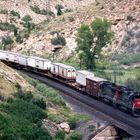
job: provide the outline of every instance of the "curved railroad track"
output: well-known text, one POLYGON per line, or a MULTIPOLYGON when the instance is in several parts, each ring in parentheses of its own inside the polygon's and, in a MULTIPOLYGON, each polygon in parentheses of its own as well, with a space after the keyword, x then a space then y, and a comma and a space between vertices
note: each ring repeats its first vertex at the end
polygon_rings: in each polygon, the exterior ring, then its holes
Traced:
POLYGON ((113 124, 120 128, 124 130, 131 135, 135 137, 134 138, 135 140, 139 140, 140 138, 140 118, 136 118, 132 116, 131 115, 117 109, 113 108, 113 107, 106 104, 90 97, 86 95, 82 94, 71 87, 68 86, 64 84, 49 77, 40 75, 32 72, 21 71, 31 77, 40 81, 54 88, 67 94, 67 96, 70 96, 75 99, 83 103, 88 106, 88 109, 93 112, 93 115, 104 121, 108 122, 109 124, 113 124))

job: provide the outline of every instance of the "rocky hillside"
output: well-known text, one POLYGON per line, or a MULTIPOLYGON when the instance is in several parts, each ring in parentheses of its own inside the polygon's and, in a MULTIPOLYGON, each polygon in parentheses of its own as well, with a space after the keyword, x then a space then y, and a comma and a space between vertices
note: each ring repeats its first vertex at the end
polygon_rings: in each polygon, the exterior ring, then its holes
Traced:
POLYGON ((23 43, 19 44, 13 44, 13 51, 17 51, 27 53, 29 50, 31 54, 34 53, 38 55, 43 55, 46 57, 52 56, 52 50, 55 46, 51 44, 51 39, 56 36, 56 32, 63 35, 65 38, 67 43, 66 46, 57 46, 58 47, 62 48, 60 52, 61 57, 65 57, 61 54, 65 54, 65 56, 68 56, 73 52, 76 46, 75 40, 75 36, 77 28, 83 23, 89 24, 97 17, 106 18, 112 22, 112 29, 115 34, 115 36, 112 42, 107 49, 104 49, 104 54, 108 56, 108 52, 116 54, 138 52, 140 49, 140 38, 139 40, 140 32, 140 27, 139 29, 140 21, 140 17, 139 13, 140 7, 140 1, 138 0, 89 0, 73 1, 69 0, 57 1, 56 0, 50 1, 50 7, 51 11, 55 13, 55 17, 53 17, 49 23, 43 22, 47 17, 43 15, 39 15, 35 13, 31 10, 30 6, 37 6, 44 9, 45 4, 45 0, 40 1, 30 0, 30 2, 26 1, 20 2, 15 2, 19 4, 12 3, 12 0, 7 0, 2 2, 1 0, 0 5, 6 5, 6 8, 14 8, 15 11, 19 11, 21 15, 29 14, 33 18, 33 22, 39 23, 39 29, 32 33, 28 39, 25 39, 23 43), (67 9, 72 9, 67 14, 67 12, 60 16, 56 16, 56 11, 55 7, 58 3, 64 7, 63 12, 67 9), (6 3, 10 3, 7 5, 6 3))
POLYGON ((14 70, 11 68, 7 66, 1 62, 0 63, 0 84, 1 82, 0 89, 0 100, 4 100, 9 97, 12 97, 14 93, 15 93, 17 89, 16 90, 16 85, 17 83, 21 85, 23 90, 27 91, 29 90, 31 91, 33 89, 31 85, 21 76, 14 70))

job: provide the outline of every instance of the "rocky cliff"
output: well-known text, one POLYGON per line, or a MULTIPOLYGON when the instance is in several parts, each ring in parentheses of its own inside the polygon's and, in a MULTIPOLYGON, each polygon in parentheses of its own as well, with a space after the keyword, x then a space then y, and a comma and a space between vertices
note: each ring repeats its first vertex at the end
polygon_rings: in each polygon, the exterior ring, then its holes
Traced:
POLYGON ((65 38, 67 43, 66 46, 57 46, 58 47, 62 48, 60 52, 61 57, 68 56, 73 52, 76 47, 75 37, 77 29, 82 23, 89 24, 97 17, 109 19, 112 23, 112 29, 115 34, 114 38, 111 44, 108 45, 108 48, 104 49, 104 54, 107 55, 114 53, 114 54, 135 53, 140 50, 140 38, 139 40, 140 32, 140 27, 139 29, 140 21, 140 16, 139 12, 140 8, 140 0, 85 0, 73 0, 75 1, 68 0, 58 1, 54 0, 49 2, 50 9, 55 13, 55 17, 51 19, 50 23, 44 22, 47 16, 35 14, 29 7, 33 5, 38 6, 42 8, 46 7, 45 1, 30 0, 30 2, 24 0, 24 1, 20 2, 16 1, 14 6, 12 6, 12 0, 7 0, 5 1, 1 1, 0 3, 3 7, 6 5, 5 7, 10 9, 14 8, 15 11, 19 11, 22 16, 28 13, 32 17, 34 22, 37 23, 40 29, 37 30, 31 34, 29 38, 20 44, 14 44, 13 51, 17 51, 27 53, 27 52, 34 53, 38 55, 44 55, 45 57, 52 56, 52 51, 56 46, 51 44, 51 40, 56 34, 56 32, 63 35, 65 38), (67 12, 60 16, 56 16, 56 11, 55 7, 58 3, 64 7, 63 12, 67 9, 71 9, 71 11, 67 13, 67 12))

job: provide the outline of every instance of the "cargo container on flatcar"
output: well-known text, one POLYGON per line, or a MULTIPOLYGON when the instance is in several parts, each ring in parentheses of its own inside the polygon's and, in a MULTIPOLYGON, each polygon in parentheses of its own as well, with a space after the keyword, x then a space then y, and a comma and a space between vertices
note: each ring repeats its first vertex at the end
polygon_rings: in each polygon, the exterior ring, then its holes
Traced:
POLYGON ((86 78, 90 77, 94 77, 94 73, 84 70, 78 70, 80 71, 76 71, 76 81, 79 85, 84 86, 86 86, 86 78))
POLYGON ((53 63, 51 66, 51 72, 53 75, 61 77, 67 80, 75 80, 76 76, 76 69, 74 67, 60 63, 53 63))
POLYGON ((39 58, 40 57, 29 56, 27 59, 27 64, 30 68, 31 67, 35 69, 46 70, 50 70, 51 66, 51 61, 47 59, 39 58))
POLYGON ((97 77, 87 77, 86 80, 86 93, 95 97, 99 97, 100 95, 99 91, 100 93, 100 84, 105 81, 106 81, 108 80, 97 77))

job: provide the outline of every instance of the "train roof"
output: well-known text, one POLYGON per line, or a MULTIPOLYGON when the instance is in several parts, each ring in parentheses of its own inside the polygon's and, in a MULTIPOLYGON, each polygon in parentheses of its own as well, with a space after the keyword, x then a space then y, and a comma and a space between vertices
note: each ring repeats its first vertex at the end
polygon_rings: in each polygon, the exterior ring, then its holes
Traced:
POLYGON ((104 81, 108 81, 108 80, 98 77, 87 77, 87 79, 89 79, 93 81, 100 82, 104 81))
POLYGON ((43 58, 42 58, 35 56, 28 56, 28 58, 32 58, 38 60, 46 61, 50 61, 50 60, 43 58))
POLYGON ((16 55, 22 57, 27 57, 25 58, 29 57, 23 54, 20 54, 15 52, 11 52, 3 50, 0 50, 0 52, 6 53, 7 54, 11 54, 16 55))
POLYGON ((89 71, 83 70, 79 70, 76 72, 86 75, 93 75, 95 74, 89 71))
POLYGON ((59 63, 52 63, 55 65, 60 66, 64 68, 71 69, 76 69, 73 67, 65 64, 59 63))

